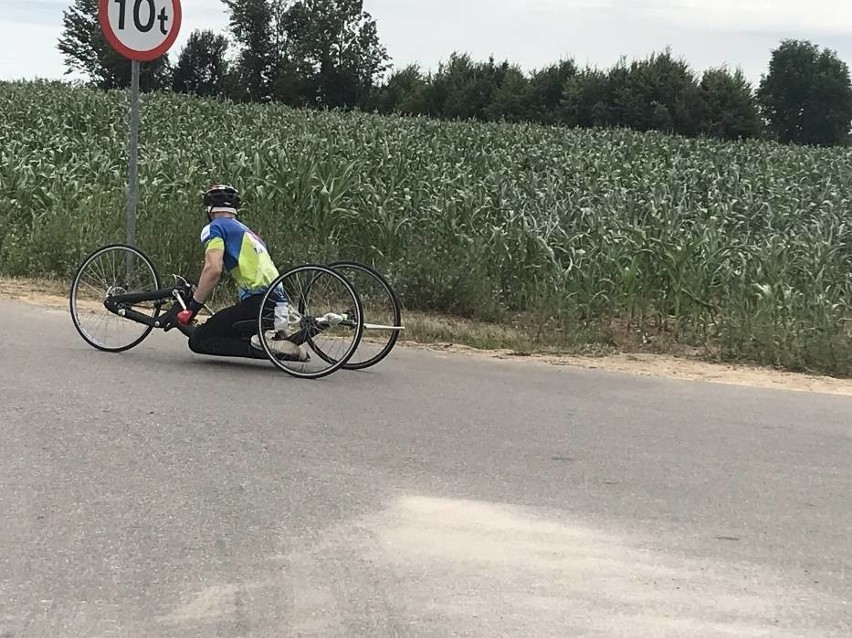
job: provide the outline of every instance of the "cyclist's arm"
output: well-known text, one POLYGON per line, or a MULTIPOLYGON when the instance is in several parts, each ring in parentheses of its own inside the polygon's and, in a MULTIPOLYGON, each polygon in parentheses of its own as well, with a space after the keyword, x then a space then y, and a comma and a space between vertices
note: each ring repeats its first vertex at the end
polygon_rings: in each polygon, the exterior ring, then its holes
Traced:
POLYGON ((213 248, 206 250, 204 267, 200 276, 197 288, 193 296, 196 301, 203 303, 208 299, 219 282, 223 268, 224 251, 222 249, 213 248))

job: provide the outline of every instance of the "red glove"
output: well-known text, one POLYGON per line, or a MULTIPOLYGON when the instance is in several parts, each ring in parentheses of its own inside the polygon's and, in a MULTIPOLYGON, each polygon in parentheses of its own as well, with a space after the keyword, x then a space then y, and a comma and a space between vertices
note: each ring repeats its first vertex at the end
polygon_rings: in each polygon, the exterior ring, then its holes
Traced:
POLYGON ((177 314, 177 318, 180 325, 187 326, 192 322, 198 313, 203 307, 203 303, 196 301, 193 297, 187 305, 188 309, 182 311, 177 314))

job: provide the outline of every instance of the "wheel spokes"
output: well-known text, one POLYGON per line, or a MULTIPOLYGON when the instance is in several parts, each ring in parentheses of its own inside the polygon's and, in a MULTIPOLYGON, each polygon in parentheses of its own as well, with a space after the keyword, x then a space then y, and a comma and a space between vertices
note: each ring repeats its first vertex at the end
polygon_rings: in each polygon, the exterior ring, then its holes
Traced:
MULTIPOLYGON (((300 348, 304 360, 297 361, 290 358, 277 358, 272 362, 280 368, 296 376, 315 378, 328 374, 341 366, 350 357, 357 347, 361 332, 361 308, 356 293, 344 277, 327 268, 310 266, 304 266, 290 271, 279 278, 280 291, 287 297, 289 309, 287 326, 276 325, 274 301, 269 301, 262 310, 263 340, 268 353, 283 349, 293 349, 290 345, 280 343, 285 339, 300 348), (350 317, 356 322, 353 327, 345 324, 350 317)), ((266 296, 270 300, 274 294, 271 290, 266 296)))
POLYGON ((356 262, 336 262, 330 266, 345 276, 353 285, 357 291, 362 302, 364 321, 364 330, 359 346, 345 366, 349 369, 362 369, 374 365, 383 359, 395 345, 401 330, 401 311, 397 300, 388 283, 372 269, 356 262))
MULTIPOLYGON (((71 292, 71 309, 74 323, 83 338, 96 348, 109 351, 119 351, 135 345, 150 332, 150 327, 120 317, 105 307, 104 302, 108 297, 133 292, 144 292, 158 289, 159 283, 156 272, 151 264, 140 252, 125 246, 110 246, 97 251, 84 262, 76 275, 71 292)), ((159 312, 158 307, 149 303, 133 305, 135 310, 153 316, 159 312)))

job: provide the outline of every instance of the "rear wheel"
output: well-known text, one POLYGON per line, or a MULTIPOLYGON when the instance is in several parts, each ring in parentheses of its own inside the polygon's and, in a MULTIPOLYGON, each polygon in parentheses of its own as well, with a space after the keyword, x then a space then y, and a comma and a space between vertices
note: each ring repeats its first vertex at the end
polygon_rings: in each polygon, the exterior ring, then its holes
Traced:
MULTIPOLYGON (((160 279, 153 262, 138 248, 122 244, 116 244, 100 248, 83 261, 74 277, 70 292, 70 309, 74 326, 85 341, 97 349, 108 352, 121 352, 131 349, 143 341, 154 328, 119 316, 105 307, 104 302, 110 296, 154 291, 160 289, 160 279)), ((160 313, 160 306, 151 301, 133 305, 133 310, 155 317, 160 313)))
POLYGON ((395 346, 402 328, 401 317, 401 305, 397 296, 386 278, 370 266, 354 261, 339 261, 328 265, 342 274, 351 282, 358 292, 363 306, 364 330, 360 343, 355 353, 342 368, 350 370, 366 369, 377 364, 385 358, 395 346))
POLYGON ((362 322, 363 313, 360 299, 354 287, 343 275, 328 267, 316 265, 304 265, 285 272, 272 283, 263 298, 257 324, 260 343, 272 363, 281 370, 296 377, 316 379, 333 373, 345 364, 357 350, 363 329, 362 322), (287 300, 288 314, 285 326, 276 326, 275 305, 276 296, 283 293, 287 300), (299 346, 307 360, 296 360, 291 356, 280 356, 281 351, 293 348, 290 344, 282 344, 283 339, 299 346))

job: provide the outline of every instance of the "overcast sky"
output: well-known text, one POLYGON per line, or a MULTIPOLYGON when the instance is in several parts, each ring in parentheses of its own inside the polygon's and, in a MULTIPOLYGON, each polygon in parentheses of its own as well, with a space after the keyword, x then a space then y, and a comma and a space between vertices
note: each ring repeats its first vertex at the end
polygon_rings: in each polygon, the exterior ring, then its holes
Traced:
MULTIPOLYGON (((365 9, 377 20, 379 35, 397 67, 416 61, 425 69, 433 69, 453 51, 467 51, 479 60, 492 55, 499 61, 508 59, 528 70, 571 56, 580 64, 609 68, 622 54, 629 59, 644 57, 669 45, 676 56, 685 58, 698 73, 711 66, 741 67, 754 85, 766 71, 771 51, 784 38, 803 38, 834 50, 852 67, 852 4, 845 0, 364 0, 365 9)), ((55 44, 61 33, 62 11, 72 3, 66 0, 0 0, 0 79, 63 77, 65 66, 55 44)), ((181 34, 170 54, 173 60, 193 29, 225 30, 228 21, 221 0, 183 0, 184 19, 181 34)))

